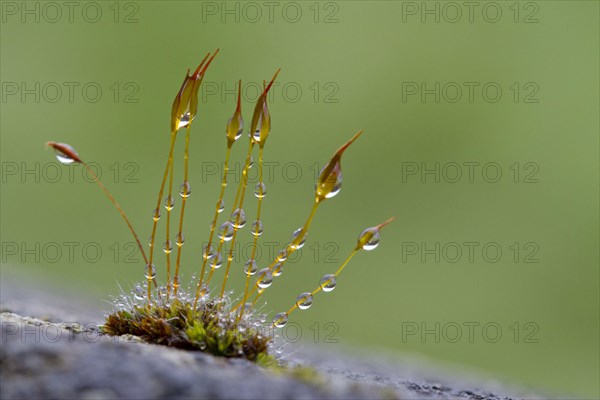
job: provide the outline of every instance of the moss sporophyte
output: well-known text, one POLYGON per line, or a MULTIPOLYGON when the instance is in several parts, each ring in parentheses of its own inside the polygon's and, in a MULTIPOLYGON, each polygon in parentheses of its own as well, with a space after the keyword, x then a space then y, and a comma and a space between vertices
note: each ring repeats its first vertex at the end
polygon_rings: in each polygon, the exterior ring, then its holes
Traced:
POLYGON ((354 248, 335 273, 324 275, 314 290, 299 294, 294 304, 286 311, 277 313, 268 324, 265 315, 259 313, 257 303, 276 278, 280 277, 287 259, 304 245, 313 219, 320 205, 340 193, 342 182, 341 160, 349 146, 361 136, 361 130, 338 149, 321 170, 316 183, 312 208, 305 223, 293 233, 291 239, 267 266, 259 270, 256 263, 257 245, 264 228, 261 220, 262 204, 267 192, 263 179, 263 153, 271 128, 271 115, 268 108, 267 96, 280 70, 276 71, 271 80, 263 83, 263 91, 257 99, 249 129, 247 154, 235 198, 227 217, 221 218, 225 210, 224 199, 232 147, 241 138, 244 127, 241 104, 241 79, 238 83, 236 109, 226 125, 226 151, 220 190, 210 225, 207 245, 200 249, 192 248, 197 254, 196 278, 182 289, 180 279, 181 256, 184 245, 184 217, 186 206, 191 194, 188 165, 191 128, 198 111, 198 96, 204 76, 219 50, 212 55, 208 54, 192 74, 188 71, 172 105, 170 140, 167 161, 152 216, 153 223, 147 253, 123 210, 94 172, 71 146, 63 143, 49 142, 60 162, 64 164, 78 163, 84 166, 119 212, 135 239, 145 262, 145 283, 137 286, 132 293, 124 293, 115 302, 115 309, 106 319, 101 331, 109 335, 134 334, 149 342, 182 348, 205 351, 220 356, 245 358, 262 363, 271 361, 269 353, 274 338, 269 331, 285 326, 291 313, 298 309, 303 310, 309 309, 317 292, 332 292, 341 272, 353 257, 362 250, 370 251, 376 248, 380 240, 380 230, 394 218, 362 231, 354 248), (256 219, 249 225, 253 239, 249 259, 239 269, 246 276, 242 292, 235 295, 226 290, 228 278, 232 266, 234 246, 239 230, 245 227, 247 220, 244 208, 248 183, 248 171, 253 164, 252 154, 258 150, 258 181, 253 191, 257 204, 256 219), (173 192, 174 160, 174 149, 179 130, 185 129, 185 145, 183 157, 183 183, 179 186, 180 206, 175 233, 171 229, 176 202, 173 192), (166 212, 162 250, 165 269, 165 283, 159 283, 156 273, 158 228, 163 204, 166 212), (225 263, 221 284, 215 284, 215 276, 225 263), (224 251, 224 242, 230 242, 230 251, 224 251))

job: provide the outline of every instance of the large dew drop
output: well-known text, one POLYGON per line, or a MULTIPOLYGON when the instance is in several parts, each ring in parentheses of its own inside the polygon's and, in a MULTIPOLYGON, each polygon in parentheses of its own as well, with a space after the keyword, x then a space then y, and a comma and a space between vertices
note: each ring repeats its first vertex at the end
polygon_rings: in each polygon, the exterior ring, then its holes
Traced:
POLYGON ((153 211, 153 219, 156 223, 159 220, 161 215, 159 207, 153 211))
POLYGON ((244 268, 244 272, 248 275, 252 275, 256 274, 257 270, 257 265, 254 259, 249 259, 251 260, 246 261, 244 268))
POLYGON ((261 221, 259 220, 257 220, 253 222, 251 226, 251 231, 252 235, 256 236, 260 236, 263 232, 263 225, 261 221))
POLYGON ((190 196, 191 194, 191 184, 190 186, 189 182, 185 181, 185 182, 181 184, 179 191, 180 195, 182 198, 186 198, 190 196))
POLYGON ((262 289, 268 288, 272 283, 273 279, 273 277, 271 271, 267 268, 263 268, 258 272, 257 277, 257 286, 262 289))
POLYGON ((233 226, 232 226, 231 222, 227 221, 220 226, 219 231, 219 236, 221 240, 226 241, 226 242, 231 240, 233 236, 234 230, 233 226))
POLYGON ((296 300, 296 304, 299 309, 304 310, 309 309, 313 302, 313 296, 310 292, 306 292, 299 295, 296 300))
POLYGON ((288 320, 288 315, 284 312, 275 315, 273 319, 273 325, 278 328, 282 328, 283 327, 287 324, 288 320))
POLYGON ((225 208, 225 204, 223 199, 221 199, 217 204, 217 212, 219 213, 223 212, 224 208, 225 208))
POLYGON ((240 229, 245 226, 246 222, 246 216, 244 210, 240 208, 238 208, 231 214, 230 221, 234 228, 239 229, 240 229))
POLYGON ((185 238, 182 232, 179 232, 176 236, 176 243, 178 247, 182 247, 185 242, 185 238))
POLYGON ((81 162, 76 151, 70 145, 63 143, 58 143, 50 142, 47 144, 54 149, 57 160, 62 164, 69 165, 75 162, 81 162))
POLYGON ((372 227, 374 228, 369 228, 364 230, 359 236, 358 241, 361 246, 364 250, 370 251, 374 249, 379 245, 380 239, 380 230, 376 227, 372 227))
POLYGON ((257 198, 261 199, 265 197, 267 193, 266 186, 264 183, 260 182, 258 183, 257 183, 254 189, 254 194, 257 198))
POLYGON ((145 275, 148 280, 154 279, 156 276, 156 270, 154 264, 150 264, 146 266, 146 271, 145 275))
POLYGON ((330 292, 334 290, 336 286, 336 276, 332 274, 327 274, 322 277, 320 281, 320 285, 321 289, 325 292, 330 292))
POLYGON ((217 253, 213 255, 212 255, 210 259, 211 261, 211 268, 213 269, 217 269, 221 267, 223 263, 222 255, 221 253, 217 253))
POLYGON ((165 200, 165 201, 164 205, 167 210, 170 211, 174 208, 174 201, 172 196, 170 194, 165 200))
POLYGON ((168 240, 164 242, 163 247, 163 251, 167 254, 171 253, 173 247, 170 240, 168 240))
POLYGON ((275 277, 280 277, 283 271, 283 264, 280 262, 279 262, 274 265, 272 271, 272 275, 275 277))
POLYGON ((292 242, 290 243, 290 247, 295 250, 297 250, 303 247, 306 241, 307 234, 305 231, 303 234, 303 227, 296 229, 292 235, 292 242), (301 233, 303 235, 300 237, 301 233))

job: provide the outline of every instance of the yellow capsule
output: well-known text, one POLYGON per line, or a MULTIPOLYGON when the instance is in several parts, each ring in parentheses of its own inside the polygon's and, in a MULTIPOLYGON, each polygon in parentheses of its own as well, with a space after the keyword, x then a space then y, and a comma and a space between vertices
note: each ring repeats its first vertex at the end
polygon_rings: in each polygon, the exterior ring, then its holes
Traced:
POLYGON ((393 221, 396 217, 393 217, 378 225, 377 226, 368 228, 362 231, 358 238, 358 242, 355 249, 358 250, 362 249, 369 251, 375 249, 379 245, 380 239, 380 230, 386 225, 393 221))
POLYGON ((333 197, 338 194, 341 189, 342 179, 341 158, 344 152, 363 132, 362 130, 357 133, 346 143, 337 150, 329 161, 320 172, 316 187, 316 202, 320 202, 325 199, 333 197))
POLYGON ((272 86, 281 69, 279 68, 275 73, 273 77, 262 93, 259 97, 256 103, 252 119, 250 133, 253 141, 263 147, 266 142, 271 126, 271 118, 267 107, 266 100, 268 93, 272 86))
POLYGON ((243 119, 241 113, 241 80, 239 80, 238 85, 238 91, 237 106, 235 111, 233 115, 227 123, 226 130, 226 134, 228 142, 228 147, 231 147, 235 141, 241 137, 243 130, 243 119))

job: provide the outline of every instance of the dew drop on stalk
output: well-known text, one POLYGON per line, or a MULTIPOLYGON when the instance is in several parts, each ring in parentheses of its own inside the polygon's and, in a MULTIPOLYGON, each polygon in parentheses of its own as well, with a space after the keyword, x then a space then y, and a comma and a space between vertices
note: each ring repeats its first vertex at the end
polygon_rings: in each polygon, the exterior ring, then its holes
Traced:
POLYGON ((234 228, 239 229, 244 227, 246 223, 246 216, 244 210, 240 208, 238 208, 231 214, 230 221, 234 228))
POLYGON ((299 295, 298 296, 296 300, 296 305, 297 305, 299 309, 304 310, 309 309, 313 302, 313 296, 310 292, 306 292, 299 295))
POLYGON ((174 205, 174 201, 172 196, 170 194, 165 200, 165 201, 164 205, 167 210, 170 211, 173 209, 174 205))
POLYGON ((283 269, 283 264, 280 262, 279 262, 275 264, 272 271, 272 275, 275 277, 277 277, 281 276, 283 269))
POLYGON ((176 243, 178 247, 182 247, 185 242, 185 238, 182 232, 179 232, 176 236, 176 243))
POLYGON ((65 165, 69 165, 75 162, 81 162, 78 157, 78 155, 74 148, 67 144, 63 143, 56 143, 50 142, 47 144, 54 149, 57 160, 61 163, 65 165))
POLYGON ((223 211, 225 207, 225 203, 223 199, 221 199, 217 204, 217 212, 219 213, 223 212, 223 211))
POLYGON ((257 265, 255 260, 253 259, 247 260, 244 266, 244 272, 248 275, 252 275, 256 274, 257 270, 257 265))
POLYGON ((142 287, 140 285, 136 285, 136 286, 134 290, 134 298, 139 301, 144 299, 143 293, 144 294, 142 287))
POLYGON ((234 229, 231 223, 232 222, 226 221, 220 226, 219 231, 219 236, 221 240, 226 241, 226 242, 231 240, 233 236, 234 229))
POLYGON ((336 279, 335 275, 331 274, 327 274, 322 277, 320 281, 320 285, 321 289, 325 292, 330 292, 334 290, 336 286, 336 279))
POLYGON ((208 245, 208 244, 203 247, 203 257, 206 261, 214 256, 213 247, 212 245, 208 245))
POLYGON ((153 219, 156 223, 160 218, 161 215, 160 210, 159 208, 156 208, 152 213, 153 219))
POLYGON ((268 288, 272 283, 273 279, 273 278, 272 274, 269 268, 263 268, 258 272, 257 277, 257 286, 262 289, 268 288))
POLYGON ((275 315, 272 322, 275 327, 280 328, 284 327, 287 324, 288 320, 288 315, 284 312, 275 315))
POLYGON ((254 196, 260 199, 265 197, 267 193, 266 186, 264 183, 260 182, 258 183, 257 183, 254 189, 254 196))
MULTIPOLYGON (((321 176, 319 182, 315 185, 315 189, 318 195, 328 199, 333 197, 337 195, 340 191, 342 186, 343 176, 341 168, 341 165, 338 161, 334 166, 330 174, 326 177, 321 176)), ((324 167, 321 172, 322 173, 326 167, 324 167)))
POLYGON ((186 181, 182 183, 179 190, 180 195, 182 198, 186 198, 190 196, 191 194, 191 185, 189 184, 190 183, 186 181))
POLYGON ((191 122, 190 119, 190 113, 188 112, 186 112, 182 117, 180 121, 179 120, 178 129, 180 129, 186 127, 191 122))
POLYGON ((285 261, 287 258, 287 251, 286 249, 282 249, 278 254, 277 256, 277 260, 281 262, 285 261))
POLYGON ((156 270, 154 264, 150 264, 146 266, 146 271, 145 275, 148 280, 154 279, 156 276, 156 270))
POLYGON ((217 254, 213 254, 210 258, 211 264, 211 268, 216 269, 220 268, 222 266, 223 262, 222 256, 221 253, 215 253, 217 254))
POLYGON ((172 244, 170 240, 168 240, 164 242, 163 247, 163 251, 167 254, 171 253, 173 246, 172 248, 172 244))
POLYGON ((291 247, 295 250, 301 249, 304 245, 306 241, 307 233, 305 232, 300 238, 300 234, 301 234, 303 230, 303 227, 296 229, 292 235, 292 242, 290 243, 290 247, 291 247))
POLYGON ((251 231, 252 235, 256 236, 260 236, 263 232, 263 225, 261 221, 259 220, 257 220, 253 222, 251 226, 251 231))
POLYGON ((379 245, 380 239, 380 233, 378 227, 369 228, 364 230, 359 236, 358 240, 361 245, 362 249, 370 251, 374 249, 379 245))

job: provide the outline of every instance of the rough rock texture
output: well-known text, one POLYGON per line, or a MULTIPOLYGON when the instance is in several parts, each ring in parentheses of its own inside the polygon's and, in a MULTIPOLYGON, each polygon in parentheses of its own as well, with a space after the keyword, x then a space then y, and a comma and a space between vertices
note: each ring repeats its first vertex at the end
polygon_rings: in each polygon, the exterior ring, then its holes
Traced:
MULTIPOLYGON (((183 399, 200 398, 223 399, 316 399, 396 399, 512 399, 518 397, 499 386, 470 382, 446 375, 442 378, 428 378, 432 373, 416 369, 409 363, 385 363, 379 360, 306 350, 288 355, 287 362, 292 370, 298 365, 310 367, 314 372, 307 374, 305 369, 282 373, 260 367, 248 361, 218 358, 199 352, 191 352, 142 343, 139 339, 132 337, 115 338, 99 335, 97 322, 75 323, 66 321, 90 321, 90 319, 73 319, 77 306, 62 304, 53 308, 46 297, 41 303, 39 293, 22 296, 25 292, 16 293, 3 284, 0 323, 1 336, 0 357, 0 398, 6 399, 44 398, 63 399, 183 399), (25 313, 39 318, 21 316, 25 313), (63 311, 70 306, 71 311, 63 311)), ((519 397, 539 397, 521 392, 519 397)))

